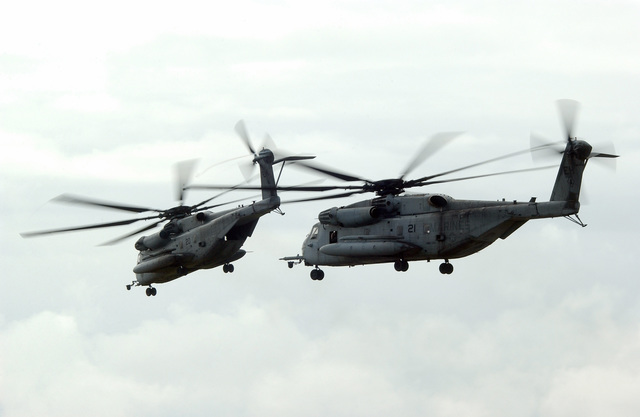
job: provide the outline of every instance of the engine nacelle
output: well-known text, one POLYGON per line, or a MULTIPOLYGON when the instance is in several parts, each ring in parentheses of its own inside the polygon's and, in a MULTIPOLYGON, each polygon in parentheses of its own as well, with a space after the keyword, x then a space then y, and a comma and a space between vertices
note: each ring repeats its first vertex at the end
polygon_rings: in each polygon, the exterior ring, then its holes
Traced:
POLYGON ((141 251, 158 249, 164 247, 173 235, 179 234, 182 230, 180 223, 174 219, 167 223, 160 232, 149 236, 141 237, 134 245, 137 250, 141 251))
POLYGON ((438 194, 434 194, 434 195, 429 196, 428 201, 430 205, 436 208, 443 208, 447 206, 448 204, 448 199, 443 196, 438 194))
POLYGON ((334 225, 344 227, 355 227, 367 225, 374 223, 380 218, 381 212, 380 208, 374 206, 372 207, 339 208, 335 207, 321 212, 318 217, 321 223, 327 225, 334 225))
POLYGON ((163 233, 164 231, 148 236, 144 236, 139 239, 134 245, 137 250, 141 251, 158 249, 166 245, 169 240, 169 237, 167 233, 163 233))

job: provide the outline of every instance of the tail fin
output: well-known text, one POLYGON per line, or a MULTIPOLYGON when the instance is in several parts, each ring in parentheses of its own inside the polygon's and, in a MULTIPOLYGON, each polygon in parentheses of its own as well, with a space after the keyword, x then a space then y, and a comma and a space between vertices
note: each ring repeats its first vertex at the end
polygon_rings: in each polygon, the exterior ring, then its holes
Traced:
POLYGON ((261 180, 262 196, 263 199, 268 199, 277 196, 276 183, 273 170, 274 156, 272 151, 268 149, 262 149, 253 161, 258 163, 260 167, 261 180))
POLYGON ((254 160, 254 162, 260 164, 262 196, 265 199, 277 196, 277 184, 278 180, 275 179, 273 169, 273 165, 281 163, 283 164, 280 173, 286 162, 292 162, 304 160, 314 159, 316 156, 306 156, 302 155, 292 156, 281 156, 276 160, 273 153, 271 150, 265 148, 258 154, 254 160))
POLYGON ((573 208, 577 214, 579 207, 579 197, 584 169, 592 149, 591 145, 584 141, 573 139, 569 139, 565 149, 554 186, 551 194, 550 201, 566 201, 566 208, 573 208))

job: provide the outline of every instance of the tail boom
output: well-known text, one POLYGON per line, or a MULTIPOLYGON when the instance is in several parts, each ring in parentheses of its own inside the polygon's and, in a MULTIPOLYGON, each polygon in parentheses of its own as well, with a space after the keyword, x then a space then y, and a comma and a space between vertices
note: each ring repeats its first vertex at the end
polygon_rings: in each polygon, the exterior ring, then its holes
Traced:
POLYGON ((550 201, 561 201, 565 202, 565 208, 572 209, 577 213, 579 209, 579 198, 583 174, 585 168, 592 149, 591 145, 584 141, 580 140, 569 140, 566 146, 553 189, 551 194, 550 201))

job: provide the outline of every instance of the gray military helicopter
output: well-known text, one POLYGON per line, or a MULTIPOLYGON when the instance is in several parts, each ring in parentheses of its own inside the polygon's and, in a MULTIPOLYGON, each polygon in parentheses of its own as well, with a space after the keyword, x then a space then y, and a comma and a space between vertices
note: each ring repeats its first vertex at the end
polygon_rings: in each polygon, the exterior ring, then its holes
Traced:
MULTIPOLYGON (((456 134, 438 134, 415 157, 399 178, 373 181, 304 162, 296 164, 344 181, 358 181, 364 184, 329 187, 307 187, 305 191, 350 190, 345 193, 295 201, 304 201, 337 198, 363 193, 374 192, 378 197, 345 206, 330 208, 319 213, 319 222, 314 225, 303 243, 301 255, 283 257, 290 268, 301 263, 314 268, 309 275, 314 280, 323 280, 324 273, 320 266, 350 266, 381 263, 393 263, 396 271, 408 271, 409 261, 430 260, 443 260, 439 267, 441 274, 451 274, 454 268, 450 260, 471 255, 487 247, 499 238, 505 239, 529 220, 563 216, 585 227, 578 215, 580 207, 579 199, 583 170, 591 158, 617 158, 614 154, 593 152, 590 144, 573 136, 573 129, 578 106, 574 100, 559 100, 558 104, 566 133, 565 144, 556 180, 548 202, 537 202, 533 197, 529 202, 459 200, 443 194, 402 195, 406 189, 441 183, 548 168, 536 168, 451 179, 435 179, 445 175, 523 153, 517 152, 460 168, 412 180, 404 180, 405 176, 428 156, 451 140, 456 134)), ((550 149, 554 144, 546 143, 532 147, 525 152, 550 149)))
MULTIPOLYGON (((237 188, 232 186, 222 193, 192 206, 183 205, 184 190, 196 161, 186 161, 178 165, 178 199, 181 205, 165 210, 106 202, 68 195, 59 196, 53 201, 98 207, 138 213, 156 212, 156 215, 113 222, 51 230, 22 233, 23 238, 66 232, 126 225, 145 220, 159 219, 147 226, 105 243, 112 244, 154 228, 167 221, 160 232, 139 238, 134 247, 139 251, 137 264, 133 269, 137 279, 125 286, 129 290, 134 286, 147 286, 146 296, 156 296, 157 290, 152 284, 166 283, 198 270, 222 266, 225 273, 234 272, 233 262, 243 257, 247 252, 241 248, 248 237, 252 235, 261 216, 279 209, 280 199, 276 192, 277 182, 274 176, 273 165, 282 163, 281 171, 287 161, 296 161, 315 158, 311 156, 288 156, 275 158, 273 151, 265 148, 257 152, 252 146, 243 121, 239 121, 234 128, 254 157, 252 162, 260 167, 262 199, 251 204, 218 212, 208 211, 223 204, 206 206, 210 201, 237 188)), ((225 203, 225 204, 241 201, 247 198, 225 203)))

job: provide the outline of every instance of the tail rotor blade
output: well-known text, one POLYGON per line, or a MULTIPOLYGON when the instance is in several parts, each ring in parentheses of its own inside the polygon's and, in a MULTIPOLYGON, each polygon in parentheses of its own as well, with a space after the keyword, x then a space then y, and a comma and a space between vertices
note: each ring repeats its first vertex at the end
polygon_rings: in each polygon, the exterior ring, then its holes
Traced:
MULTIPOLYGON (((245 145, 250 152, 254 157, 257 157, 257 153, 255 149, 252 145, 244 120, 239 120, 235 126, 235 131, 243 141, 245 145)), ((249 163, 240 163, 239 167, 244 178, 248 181, 253 175, 255 160, 249 163)))
POLYGON ((569 99, 562 99, 557 101, 557 105, 559 110, 565 132, 565 139, 569 142, 574 136, 574 129, 578 111, 579 109, 579 104, 577 101, 569 99))
POLYGON ((616 153, 613 143, 605 143, 604 147, 600 145, 597 147, 601 149, 606 152, 592 152, 589 157, 589 160, 596 162, 601 166, 605 167, 615 172, 617 168, 617 162, 616 158, 620 157, 616 153))
POLYGON ((196 164, 198 159, 192 159, 179 162, 175 165, 176 183, 176 198, 180 203, 181 206, 183 204, 185 192, 185 188, 188 184, 192 176, 196 164))
POLYGON ((277 147, 274 141, 270 135, 269 134, 265 134, 265 135, 263 143, 263 148, 265 148, 269 149, 273 152, 276 152, 277 147))
POLYGON ((243 162, 238 164, 238 166, 244 178, 247 182, 253 177, 254 169, 255 171, 255 166, 253 162, 243 162))
POLYGON ((590 158, 596 157, 607 158, 617 158, 620 156, 618 155, 611 154, 605 153, 592 153, 590 156, 590 158))
POLYGON ((250 138, 245 125, 244 120, 240 120, 236 123, 235 128, 236 132, 244 142, 251 154, 256 155, 257 153, 253 146, 252 146, 250 138))

